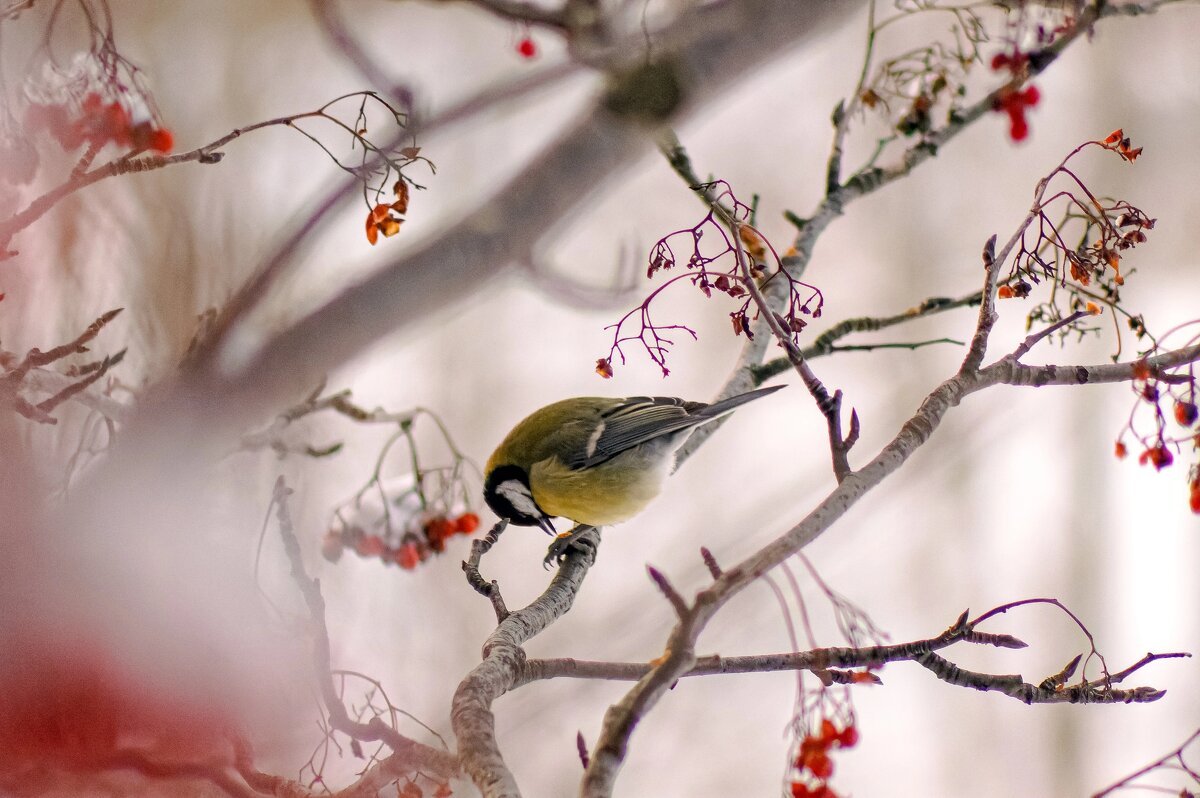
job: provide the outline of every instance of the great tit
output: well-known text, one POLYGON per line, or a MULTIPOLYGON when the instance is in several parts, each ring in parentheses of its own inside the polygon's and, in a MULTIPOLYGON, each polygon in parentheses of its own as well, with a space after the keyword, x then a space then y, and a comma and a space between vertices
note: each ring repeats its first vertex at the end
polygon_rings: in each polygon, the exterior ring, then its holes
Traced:
POLYGON ((676 452, 694 428, 710 422, 748 402, 772 393, 784 385, 753 390, 710 404, 667 397, 635 397, 625 398, 581 397, 562 400, 539 409, 517 424, 488 459, 484 473, 484 500, 502 521, 521 526, 539 526, 550 535, 558 535, 551 518, 562 517, 577 523, 573 532, 558 537, 547 556, 547 563, 564 552, 567 545, 586 529, 620 523, 639 513, 660 492, 663 481, 673 470, 676 452))

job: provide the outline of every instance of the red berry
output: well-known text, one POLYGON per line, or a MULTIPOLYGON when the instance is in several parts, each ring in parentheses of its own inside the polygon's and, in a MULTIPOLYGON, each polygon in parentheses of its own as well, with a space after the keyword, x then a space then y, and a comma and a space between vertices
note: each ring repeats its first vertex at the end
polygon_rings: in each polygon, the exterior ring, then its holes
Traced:
POLYGON ((1188 427, 1195 423, 1200 415, 1197 405, 1191 402, 1182 400, 1175 403, 1174 410, 1174 415, 1177 422, 1183 426, 1188 427))
POLYGON ((331 562, 337 562, 340 558, 344 548, 344 543, 340 534, 336 532, 329 532, 322 541, 322 554, 325 559, 331 562))
POLYGON ((410 570, 416 567, 420 563, 421 559, 417 544, 411 541, 402 544, 399 548, 396 559, 398 563, 403 569, 410 570))
POLYGON ((377 535, 366 535, 357 542, 356 546, 356 550, 359 555, 365 557, 380 556, 384 551, 386 546, 382 538, 377 535))
POLYGON ((168 130, 164 128, 157 128, 151 132, 148 142, 149 149, 165 154, 170 152, 173 148, 173 134, 168 130))
POLYGON ((828 779, 832 775, 834 767, 832 759, 828 755, 823 752, 819 752, 810 759, 808 764, 810 770, 815 777, 822 780, 828 779))
POLYGON ((469 512, 460 516, 455 522, 457 531, 464 534, 471 534, 479 527, 479 518, 477 514, 469 512))
POLYGON ((456 523, 440 516, 429 519, 426 523, 424 529, 430 548, 438 552, 444 551, 446 539, 456 532, 456 523))
POLYGON ((1010 111, 1010 136, 1013 141, 1021 141, 1027 138, 1029 129, 1023 111, 1010 111))
POLYGON ((527 59, 531 59, 535 57, 537 53, 536 46, 530 36, 526 35, 518 42, 516 48, 519 55, 527 59))

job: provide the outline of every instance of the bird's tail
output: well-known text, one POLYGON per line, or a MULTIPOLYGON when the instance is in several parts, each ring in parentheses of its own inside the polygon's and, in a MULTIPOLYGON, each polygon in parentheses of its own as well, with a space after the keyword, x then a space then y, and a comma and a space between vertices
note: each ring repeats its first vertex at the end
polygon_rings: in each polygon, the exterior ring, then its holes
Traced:
POLYGON ((714 419, 727 413, 746 403, 773 393, 787 386, 778 385, 753 390, 717 401, 700 409, 693 415, 707 419, 714 419))

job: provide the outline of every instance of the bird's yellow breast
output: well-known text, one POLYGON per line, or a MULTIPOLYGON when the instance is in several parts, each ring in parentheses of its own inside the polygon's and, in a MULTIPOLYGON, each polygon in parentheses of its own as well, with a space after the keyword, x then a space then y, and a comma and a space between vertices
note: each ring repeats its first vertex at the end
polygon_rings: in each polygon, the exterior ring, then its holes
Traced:
POLYGON ((530 471, 530 485, 535 501, 547 514, 594 526, 605 526, 622 522, 636 515, 659 494, 664 480, 671 470, 673 457, 659 457, 650 462, 636 448, 623 453, 599 465, 579 470, 568 468, 556 456, 534 463, 530 471))

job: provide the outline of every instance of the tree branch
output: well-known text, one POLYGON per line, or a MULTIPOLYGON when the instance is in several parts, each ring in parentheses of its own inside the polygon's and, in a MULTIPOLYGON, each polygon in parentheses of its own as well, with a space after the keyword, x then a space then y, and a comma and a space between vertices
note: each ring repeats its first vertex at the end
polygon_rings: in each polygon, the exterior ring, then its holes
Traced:
MULTIPOLYGON (((947 412, 969 394, 997 384, 1036 385, 1131 381, 1139 367, 1155 372, 1200 360, 1200 344, 1139 361, 1095 366, 1031 367, 1017 363, 1011 355, 980 371, 961 371, 935 388, 897 434, 868 464, 850 474, 797 525, 734 567, 728 569, 707 588, 699 592, 687 615, 679 621, 668 638, 668 656, 639 680, 626 696, 606 712, 602 733, 585 774, 583 794, 589 798, 610 795, 633 730, 639 720, 665 693, 673 682, 695 665, 694 641, 719 609, 733 596, 820 536, 864 495, 901 467, 931 436, 947 412)), ((981 313, 979 327, 988 324, 987 317, 981 313)))
POLYGON ((273 499, 279 530, 291 568, 292 577, 299 588, 309 610, 313 646, 314 672, 331 727, 360 742, 379 741, 391 748, 394 757, 387 766, 409 771, 419 770, 448 779, 458 772, 458 763, 454 755, 417 742, 403 735, 376 717, 364 724, 351 718, 340 698, 333 680, 330 643, 325 621, 325 605, 318 580, 308 576, 304 567, 302 554, 292 526, 287 500, 291 492, 281 476, 276 482, 273 499))
POLYGON ((495 700, 518 684, 526 659, 522 644, 563 616, 571 607, 584 578, 593 563, 599 540, 599 530, 592 530, 583 537, 591 537, 592 545, 571 547, 549 586, 534 602, 507 615, 483 644, 483 660, 461 682, 455 692, 451 707, 451 723, 458 742, 462 767, 486 798, 516 798, 520 793, 514 778, 504 761, 495 738, 495 721, 490 707, 495 700))

